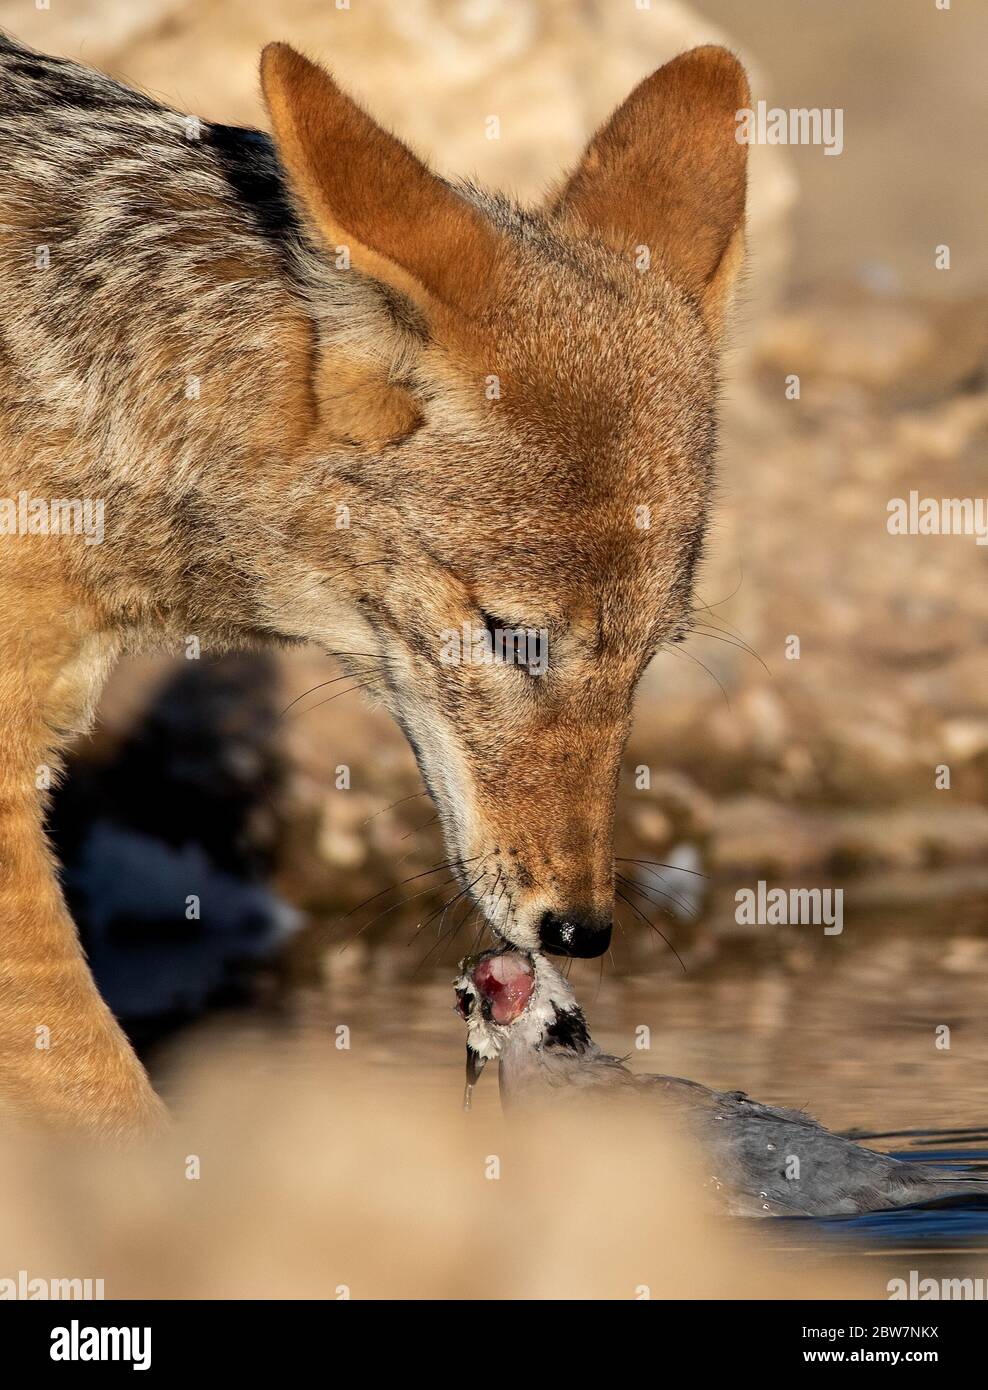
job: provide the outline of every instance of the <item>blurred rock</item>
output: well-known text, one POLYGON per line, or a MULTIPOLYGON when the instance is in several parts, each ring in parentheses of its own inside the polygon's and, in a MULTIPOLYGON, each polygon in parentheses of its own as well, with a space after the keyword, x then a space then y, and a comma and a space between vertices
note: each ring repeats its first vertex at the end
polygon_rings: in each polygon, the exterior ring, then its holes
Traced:
POLYGON ((656 847, 669 843, 673 836, 673 828, 671 820, 655 805, 635 806, 629 814, 630 827, 637 838, 647 845, 656 847))
POLYGON ((723 875, 750 872, 785 875, 811 869, 851 874, 878 869, 910 869, 979 862, 988 854, 988 808, 946 801, 871 812, 830 811, 781 805, 750 796, 723 801, 719 806, 709 852, 712 869, 723 875))
POLYGON ((761 330, 757 356, 760 367, 783 378, 791 373, 800 376, 802 391, 809 396, 819 379, 835 381, 899 402, 934 401, 977 380, 983 380, 988 356, 988 301, 972 300, 923 302, 874 293, 860 287, 812 294, 803 305, 771 318, 761 330))
POLYGON ((988 750, 988 719, 952 719, 944 722, 941 728, 942 745, 947 758, 965 762, 978 756, 988 750))
POLYGON ((653 856, 660 851, 666 859, 675 845, 695 846, 704 842, 714 822, 715 808, 712 799, 687 775, 671 770, 652 773, 648 790, 629 790, 619 800, 617 837, 623 854, 630 856, 653 856))

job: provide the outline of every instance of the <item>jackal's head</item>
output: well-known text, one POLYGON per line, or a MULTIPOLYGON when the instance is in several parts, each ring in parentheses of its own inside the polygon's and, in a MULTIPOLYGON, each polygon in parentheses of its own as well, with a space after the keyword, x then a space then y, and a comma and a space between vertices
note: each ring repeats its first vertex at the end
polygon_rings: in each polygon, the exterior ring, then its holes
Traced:
POLYGON ((314 612, 306 634, 382 658, 387 702, 404 729, 437 805, 456 870, 498 933, 521 948, 595 957, 608 947, 613 899, 613 828, 616 786, 637 683, 651 656, 685 628, 710 488, 716 358, 724 312, 742 254, 746 149, 735 139, 735 112, 749 103, 744 71, 728 52, 711 46, 686 53, 645 80, 593 139, 578 169, 541 211, 529 212, 438 178, 344 95, 324 72, 282 44, 265 51, 262 74, 278 150, 303 217, 328 252, 377 287, 391 346, 340 343, 316 370, 325 410, 346 420, 347 451, 332 454, 326 475, 326 517, 307 541, 314 591, 333 573, 333 628, 324 634, 314 612), (332 503, 349 508, 349 528, 333 530, 332 503))

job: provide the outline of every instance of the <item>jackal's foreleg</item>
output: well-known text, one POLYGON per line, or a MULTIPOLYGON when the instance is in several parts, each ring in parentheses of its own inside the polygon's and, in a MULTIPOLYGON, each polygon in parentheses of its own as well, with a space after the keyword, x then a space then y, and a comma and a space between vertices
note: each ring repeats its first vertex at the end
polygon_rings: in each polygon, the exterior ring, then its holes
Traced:
MULTIPOLYGON (((163 1121, 164 1111, 130 1045, 96 989, 58 883, 56 866, 43 830, 44 792, 52 759, 51 711, 39 697, 39 661, 28 668, 15 660, 0 666, 0 1114, 21 1115, 59 1126, 81 1127, 120 1138, 152 1128, 163 1121)), ((23 644, 16 655, 7 643, 6 657, 24 656, 23 644)), ((49 692, 58 680, 46 682, 49 692)))

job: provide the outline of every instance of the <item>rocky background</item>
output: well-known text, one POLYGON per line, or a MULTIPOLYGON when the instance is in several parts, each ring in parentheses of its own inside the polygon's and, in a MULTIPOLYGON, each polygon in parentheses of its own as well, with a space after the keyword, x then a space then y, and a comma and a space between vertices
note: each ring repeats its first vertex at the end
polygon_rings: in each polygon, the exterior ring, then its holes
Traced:
MULTIPOLYGON (((753 150, 751 271, 725 376, 720 494, 698 591, 695 635, 681 650, 660 655, 645 679, 627 762, 619 842, 624 854, 678 865, 676 883, 705 921, 717 920, 718 889, 764 875, 809 886, 857 880, 891 901, 983 892, 988 835, 988 550, 969 537, 890 537, 886 504, 914 490, 937 497, 988 497, 988 318, 983 64, 988 14, 916 0, 820 6, 811 0, 634 4, 634 0, 353 0, 340 10, 326 0, 51 1, 50 10, 2 0, 0 24, 38 47, 83 58, 209 119, 264 124, 255 75, 258 50, 267 39, 289 38, 323 61, 442 169, 468 174, 536 199, 635 81, 677 51, 712 39, 729 43, 752 65, 754 96, 779 105, 842 107, 845 151, 834 158, 815 148, 753 150), (487 115, 501 116, 501 140, 484 138, 487 115), (934 249, 951 246, 950 271, 935 269, 934 249)), ((138 816, 130 802, 147 802, 139 830, 181 856, 196 842, 211 871, 276 888, 277 896, 243 905, 251 940, 281 941, 288 902, 318 924, 296 936, 281 968, 304 977, 346 912, 406 880, 444 857, 411 756, 392 724, 353 693, 318 709, 324 690, 284 711, 301 693, 339 673, 314 651, 260 662, 130 663, 110 683, 97 736, 80 752, 55 828, 77 863, 68 880, 85 921, 87 873, 123 874, 138 816), (94 870, 80 847, 95 819, 116 827, 102 858, 94 870), (222 825, 238 844, 236 863, 223 863, 222 825), (203 721, 163 717, 169 708, 201 710, 203 721), (157 740, 157 759, 138 752, 145 739, 157 740), (336 788, 339 766, 349 767, 349 789, 336 788)), ((341 928, 375 934, 389 927, 374 904, 341 928)), ((674 919, 665 929, 687 946, 696 930, 674 919)), ((404 910, 416 917, 442 900, 427 893, 404 910)))

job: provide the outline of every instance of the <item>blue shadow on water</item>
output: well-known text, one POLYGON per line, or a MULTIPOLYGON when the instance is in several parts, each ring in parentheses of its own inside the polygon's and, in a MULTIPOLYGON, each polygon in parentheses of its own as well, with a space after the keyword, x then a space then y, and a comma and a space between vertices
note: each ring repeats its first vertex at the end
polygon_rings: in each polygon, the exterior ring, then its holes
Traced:
MULTIPOLYGON (((873 1251, 885 1249, 892 1256, 899 1248, 933 1247, 941 1254, 953 1249, 960 1251, 988 1244, 988 1197, 980 1201, 976 1198, 953 1199, 917 1207, 845 1217, 829 1218, 782 1217, 760 1224, 760 1233, 775 1249, 782 1250, 818 1244, 823 1254, 829 1242, 846 1250, 848 1246, 861 1246, 873 1251)), ((968 1171, 988 1168, 988 1149, 956 1146, 966 1136, 983 1141, 986 1133, 982 1129, 966 1131, 955 1130, 910 1132, 911 1148, 887 1150, 896 1158, 906 1162, 920 1161, 968 1171)), ((903 1134, 866 1135, 855 1133, 854 1138, 870 1147, 869 1140, 904 1138, 903 1134)))

